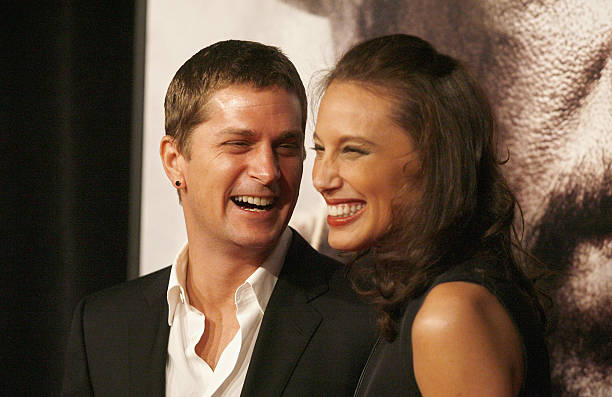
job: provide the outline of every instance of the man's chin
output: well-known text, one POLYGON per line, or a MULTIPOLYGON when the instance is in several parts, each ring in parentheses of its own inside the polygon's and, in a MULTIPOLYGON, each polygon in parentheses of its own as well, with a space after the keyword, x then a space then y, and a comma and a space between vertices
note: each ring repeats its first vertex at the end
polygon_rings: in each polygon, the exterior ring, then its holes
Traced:
POLYGON ((612 365, 609 360, 612 355, 612 321, 612 293, 610 287, 612 280, 612 246, 611 233, 612 221, 609 210, 611 199, 612 174, 604 167, 604 174, 561 179, 570 182, 562 186, 557 186, 536 228, 528 233, 534 240, 530 246, 532 253, 549 266, 551 273, 547 291, 554 304, 547 313, 550 321, 551 331, 549 335, 551 362, 551 374, 556 395, 571 396, 598 396, 612 388, 612 365))
POLYGON ((612 332, 610 322, 612 307, 612 300, 608 294, 606 303, 593 305, 586 310, 576 307, 574 292, 567 293, 562 289, 554 296, 559 313, 550 336, 551 342, 550 352, 552 365, 551 374, 556 391, 555 395, 588 397, 589 396, 601 396, 602 391, 612 389, 612 364, 609 357, 612 352, 612 342, 608 337, 612 332))
POLYGON ((612 240, 586 242, 578 245, 571 259, 573 266, 566 272, 564 281, 553 297, 557 305, 558 316, 551 336, 555 342, 550 350, 553 361, 552 376, 556 379, 563 379, 565 395, 598 396, 601 391, 612 389, 612 363, 610 359, 612 352, 612 340, 607 336, 612 335, 612 293, 610 286, 612 279, 612 240))
POLYGON ((584 241, 572 247, 572 254, 566 257, 559 256, 553 266, 557 278, 550 293, 554 305, 548 313, 551 329, 548 338, 550 342, 551 374, 555 391, 554 395, 573 396, 600 396, 602 391, 612 389, 612 364, 609 359, 612 354, 612 341, 609 337, 612 333, 612 291, 609 287, 612 281, 612 239, 593 238, 584 241))
POLYGON ((242 228, 239 230, 235 230, 232 240, 235 246, 246 254, 252 252, 272 251, 277 244, 284 229, 286 229, 276 226, 273 228, 242 228))

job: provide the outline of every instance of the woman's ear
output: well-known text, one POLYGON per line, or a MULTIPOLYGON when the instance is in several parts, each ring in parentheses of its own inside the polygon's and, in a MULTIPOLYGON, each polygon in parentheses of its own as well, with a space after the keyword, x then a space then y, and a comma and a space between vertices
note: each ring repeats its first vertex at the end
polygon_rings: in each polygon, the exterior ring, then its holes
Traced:
POLYGON ((185 183, 183 165, 183 157, 179 150, 178 143, 175 139, 165 134, 160 143, 160 155, 164 170, 169 180, 175 188, 180 188, 184 187, 185 183))

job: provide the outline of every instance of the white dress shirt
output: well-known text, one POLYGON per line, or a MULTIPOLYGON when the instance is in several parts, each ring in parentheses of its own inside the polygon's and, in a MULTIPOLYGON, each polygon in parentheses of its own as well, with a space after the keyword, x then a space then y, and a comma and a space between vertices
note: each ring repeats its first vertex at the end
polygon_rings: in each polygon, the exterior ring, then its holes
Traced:
POLYGON ((188 263, 188 244, 180 251, 171 270, 167 294, 169 312, 168 319, 170 330, 168 345, 168 356, 166 366, 166 397, 183 397, 194 396, 201 397, 239 396, 241 392, 264 312, 278 277, 291 241, 292 233, 288 227, 283 233, 274 251, 248 278, 235 292, 236 315, 239 325, 239 330, 222 353, 214 370, 201 358, 195 353, 195 347, 204 333, 205 317, 200 311, 190 305, 185 285, 188 263))

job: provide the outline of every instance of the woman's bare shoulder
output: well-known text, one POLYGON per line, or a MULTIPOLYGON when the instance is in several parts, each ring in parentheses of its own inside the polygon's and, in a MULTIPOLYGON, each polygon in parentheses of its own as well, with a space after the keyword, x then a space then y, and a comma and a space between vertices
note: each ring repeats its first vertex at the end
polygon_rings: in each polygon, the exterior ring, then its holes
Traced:
POLYGON ((412 329, 413 360, 416 379, 423 396, 454 395, 489 396, 517 396, 521 385, 523 374, 523 354, 520 336, 510 317, 500 302, 483 286, 467 282, 450 282, 437 285, 430 291, 416 317, 412 329))

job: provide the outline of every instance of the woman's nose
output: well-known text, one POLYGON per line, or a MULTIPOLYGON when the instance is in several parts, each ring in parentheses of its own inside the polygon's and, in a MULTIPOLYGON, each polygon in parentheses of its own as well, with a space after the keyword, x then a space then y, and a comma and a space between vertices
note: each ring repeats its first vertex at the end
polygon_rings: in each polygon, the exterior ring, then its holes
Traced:
POLYGON ((338 170, 336 162, 321 158, 316 158, 314 163, 312 175, 313 183, 314 187, 321 193, 339 188, 342 184, 342 179, 338 170))

